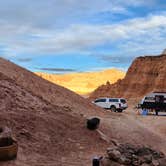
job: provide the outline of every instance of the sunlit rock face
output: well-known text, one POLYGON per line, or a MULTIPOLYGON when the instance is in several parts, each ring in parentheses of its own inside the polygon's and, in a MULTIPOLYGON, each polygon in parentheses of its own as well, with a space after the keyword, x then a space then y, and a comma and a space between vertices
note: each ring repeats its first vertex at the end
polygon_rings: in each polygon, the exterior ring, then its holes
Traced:
POLYGON ((165 52, 158 56, 145 56, 139 57, 134 60, 132 64, 129 68, 124 79, 120 80, 119 80, 114 84, 107 84, 102 85, 96 89, 92 94, 91 92, 90 98, 95 98, 104 96, 113 97, 125 97, 129 99, 132 98, 139 98, 152 91, 165 91, 166 89, 166 54, 162 54, 165 52))
POLYGON ((87 95, 97 88, 99 86, 103 84, 108 81, 111 83, 115 83, 118 79, 120 79, 124 78, 125 74, 126 73, 117 69, 108 69, 110 70, 106 70, 95 72, 76 73, 65 74, 61 75, 44 73, 35 73, 38 75, 45 79, 46 79, 54 83, 58 84, 67 88, 79 94, 83 95, 87 95))

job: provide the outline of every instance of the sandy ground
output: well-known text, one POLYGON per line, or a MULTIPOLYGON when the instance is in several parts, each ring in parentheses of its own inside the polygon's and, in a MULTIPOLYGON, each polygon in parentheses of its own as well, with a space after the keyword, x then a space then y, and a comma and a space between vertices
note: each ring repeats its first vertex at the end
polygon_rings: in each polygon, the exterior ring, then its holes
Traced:
POLYGON ((146 116, 143 116, 138 113, 138 110, 136 110, 132 107, 130 107, 122 113, 109 113, 109 111, 104 111, 106 112, 104 117, 102 117, 102 124, 100 130, 104 132, 108 139, 114 139, 121 143, 130 143, 142 145, 149 146, 154 149, 164 152, 166 155, 166 113, 160 113, 157 117, 154 112, 146 116))

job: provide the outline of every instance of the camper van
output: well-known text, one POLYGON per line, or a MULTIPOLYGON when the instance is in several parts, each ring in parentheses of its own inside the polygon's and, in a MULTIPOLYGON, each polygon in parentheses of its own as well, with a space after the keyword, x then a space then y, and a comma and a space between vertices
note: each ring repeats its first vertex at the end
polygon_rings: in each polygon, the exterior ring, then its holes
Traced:
POLYGON ((148 94, 141 100, 140 105, 140 107, 143 109, 147 109, 151 111, 155 111, 157 116, 158 114, 158 112, 166 112, 166 92, 153 92, 148 94))

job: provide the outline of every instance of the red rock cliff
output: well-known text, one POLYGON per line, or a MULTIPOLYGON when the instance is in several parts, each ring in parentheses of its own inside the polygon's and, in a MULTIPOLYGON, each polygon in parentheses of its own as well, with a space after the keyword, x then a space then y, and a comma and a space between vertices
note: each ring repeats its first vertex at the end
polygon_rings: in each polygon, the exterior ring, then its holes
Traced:
POLYGON ((151 56, 139 57, 134 60, 131 66, 130 66, 124 79, 120 80, 119 80, 114 84, 109 84, 108 81, 106 85, 102 85, 95 90, 91 95, 90 98, 105 97, 103 96, 114 97, 119 97, 134 98, 138 98, 143 96, 147 93, 155 90, 162 91, 166 91, 166 54, 164 51, 163 54, 158 56, 151 56))

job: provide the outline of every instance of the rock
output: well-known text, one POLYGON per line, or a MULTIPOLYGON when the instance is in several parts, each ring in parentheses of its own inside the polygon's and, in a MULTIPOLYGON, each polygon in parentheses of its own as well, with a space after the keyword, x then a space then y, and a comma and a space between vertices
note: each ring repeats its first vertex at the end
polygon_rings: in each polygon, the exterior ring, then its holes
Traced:
POLYGON ((1 128, 0 131, 0 147, 12 145, 13 142, 12 137, 12 133, 10 128, 9 130, 9 128, 5 126, 6 127, 1 128))
POLYGON ((135 166, 140 166, 140 161, 138 160, 134 160, 136 161, 132 161, 132 165, 135 166))
POLYGON ((121 159, 121 154, 118 150, 114 149, 107 151, 108 156, 111 160, 112 159, 116 161, 119 161, 120 157, 121 159))
POLYGON ((163 158, 164 156, 165 155, 161 152, 158 152, 154 151, 153 154, 153 158, 156 159, 163 158))
POLYGON ((138 156, 143 156, 148 155, 153 153, 153 152, 150 148, 146 147, 142 147, 138 149, 136 153, 138 156))
POLYGON ((162 166, 166 166, 166 158, 160 158, 162 159, 158 159, 159 165, 162 166))
POLYGON ((142 164, 140 165, 142 166, 149 166, 149 164, 144 163, 142 164))
POLYGON ((105 158, 107 157, 104 158, 100 161, 101 165, 102 166, 112 166, 110 161, 109 158, 105 158))
POLYGON ((0 132, 1 130, 0 135, 0 139, 3 138, 7 138, 11 137, 12 134, 11 129, 5 126, 6 127, 1 128, 0 132))
POLYGON ((132 161, 124 156, 121 156, 119 160, 117 161, 121 164, 128 165, 130 165, 132 161))
POLYGON ((158 160, 152 160, 152 166, 159 166, 160 164, 158 160))
POLYGON ((147 155, 143 156, 143 162, 149 164, 152 162, 152 155, 147 155))

